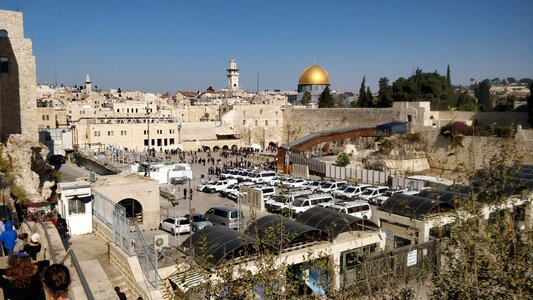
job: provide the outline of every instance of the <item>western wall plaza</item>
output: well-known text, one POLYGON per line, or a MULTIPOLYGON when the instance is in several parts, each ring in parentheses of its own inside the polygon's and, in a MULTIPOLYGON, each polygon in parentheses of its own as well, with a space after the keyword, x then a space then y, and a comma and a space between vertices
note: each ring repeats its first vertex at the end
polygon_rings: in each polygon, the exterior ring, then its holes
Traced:
POLYGON ((486 21, 471 4, 457 5, 348 3, 325 4, 312 0, 304 6, 287 3, 167 3, 20 3, 10 0, 0 6, 0 244, 0 293, 7 299, 501 299, 533 298, 533 77, 531 61, 523 55, 533 37, 525 24, 533 19, 517 6, 533 6, 520 0, 483 6, 486 21), (491 20, 503 19, 519 30, 503 35, 491 20), (361 26, 348 11, 366 11, 361 26), (479 27, 492 32, 493 36, 477 35, 479 27))

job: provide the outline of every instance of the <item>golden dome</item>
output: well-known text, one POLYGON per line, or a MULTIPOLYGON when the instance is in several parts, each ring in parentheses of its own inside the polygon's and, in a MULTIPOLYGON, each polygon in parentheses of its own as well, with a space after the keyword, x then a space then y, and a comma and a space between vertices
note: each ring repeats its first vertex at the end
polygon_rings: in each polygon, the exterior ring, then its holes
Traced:
POLYGON ((311 84, 320 85, 329 85, 329 77, 327 72, 321 67, 317 65, 311 65, 304 70, 300 76, 299 80, 299 84, 302 85, 307 85, 311 84))

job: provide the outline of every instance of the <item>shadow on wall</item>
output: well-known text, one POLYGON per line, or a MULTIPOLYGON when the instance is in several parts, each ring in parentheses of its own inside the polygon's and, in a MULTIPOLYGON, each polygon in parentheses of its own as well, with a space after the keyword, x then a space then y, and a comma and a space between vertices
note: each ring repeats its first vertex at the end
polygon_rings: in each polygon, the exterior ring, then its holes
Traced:
POLYGON ((0 76, 0 141, 5 142, 10 134, 18 134, 22 133, 21 126, 20 102, 19 73, 19 68, 11 42, 8 33, 4 35, 0 35, 0 57, 2 65, 0 76))

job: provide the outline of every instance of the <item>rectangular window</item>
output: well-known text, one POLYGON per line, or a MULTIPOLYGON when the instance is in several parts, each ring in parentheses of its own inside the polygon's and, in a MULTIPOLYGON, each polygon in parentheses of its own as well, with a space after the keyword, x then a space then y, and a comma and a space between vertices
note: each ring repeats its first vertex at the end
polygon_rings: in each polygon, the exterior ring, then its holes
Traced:
POLYGON ((174 145, 175 143, 174 138, 170 138, 169 141, 169 145, 174 145))
POLYGON ((163 145, 166 146, 168 145, 168 140, 166 137, 163 141, 163 145))
POLYGON ((108 131, 108 136, 114 136, 114 131, 108 131))
POLYGON ((144 130, 144 135, 146 135, 147 134, 147 130, 144 130))
POLYGON ((0 73, 9 73, 9 61, 7 57, 0 57, 0 73))
POLYGON ((246 120, 243 120, 243 126, 246 125, 246 120))
POLYGON ((157 146, 162 146, 162 139, 157 139, 157 146))
POLYGON ((155 144, 155 139, 151 139, 151 146, 154 146, 155 144))
POLYGON ((170 134, 174 134, 175 132, 175 130, 174 129, 170 129, 169 132, 170 134))
POLYGON ((69 215, 74 214, 84 214, 85 212, 85 204, 82 202, 78 200, 68 200, 69 210, 69 215))
POLYGON ((127 131, 121 131, 121 136, 127 136, 127 131))
POLYGON ((144 139, 144 146, 148 146, 148 139, 144 139))
POLYGON ((265 120, 265 125, 268 126, 268 120, 265 120))
POLYGON ((45 120, 45 115, 42 115, 42 120, 45 120))

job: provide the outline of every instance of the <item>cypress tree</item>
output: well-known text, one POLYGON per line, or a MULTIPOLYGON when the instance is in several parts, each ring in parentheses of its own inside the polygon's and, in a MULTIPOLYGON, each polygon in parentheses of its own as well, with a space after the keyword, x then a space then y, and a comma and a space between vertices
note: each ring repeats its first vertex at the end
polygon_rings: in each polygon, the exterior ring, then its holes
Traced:
POLYGON ((331 94, 328 86, 326 86, 326 87, 323 91, 319 97, 318 102, 318 107, 321 108, 329 108, 334 107, 334 100, 331 94))
POLYGON ((366 94, 366 89, 365 85, 366 79, 366 75, 365 75, 361 83, 361 88, 360 86, 359 94, 358 98, 359 106, 364 107, 363 104, 365 102, 366 94))

